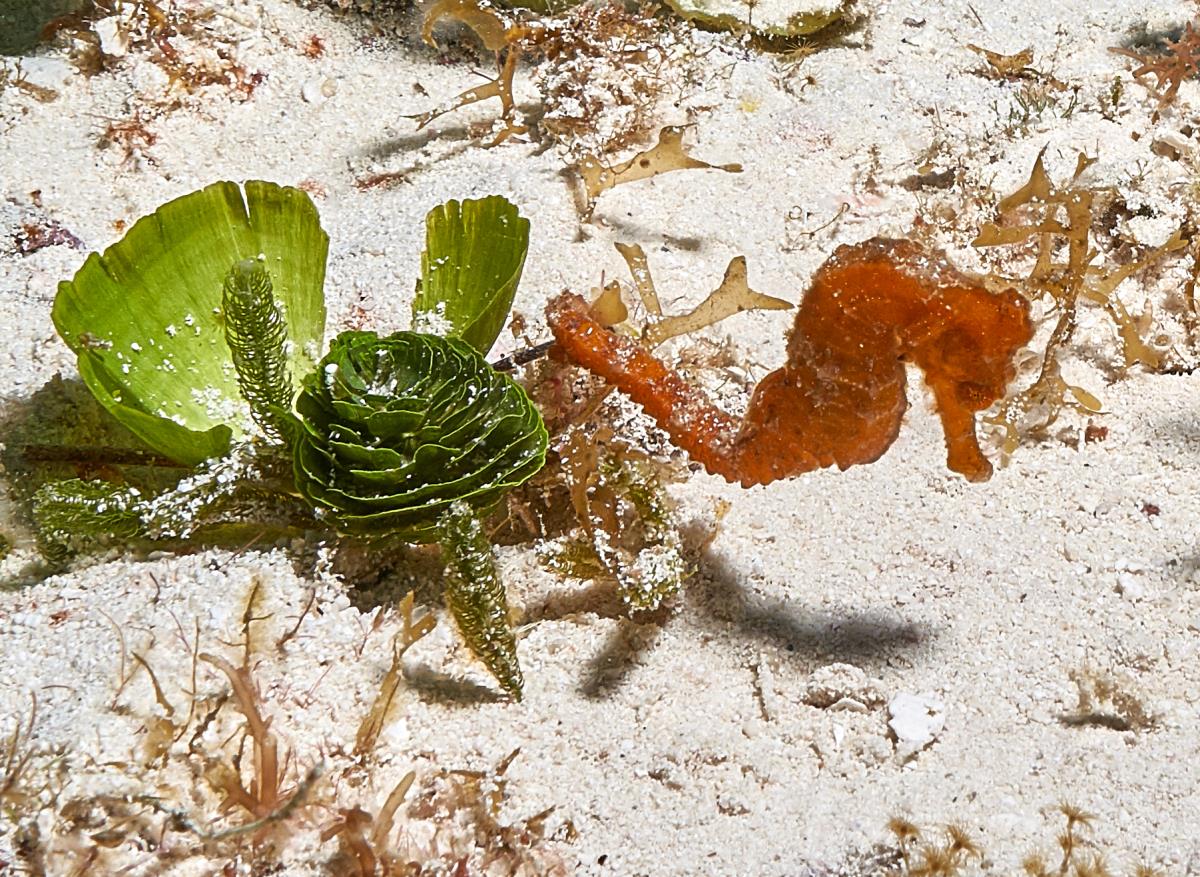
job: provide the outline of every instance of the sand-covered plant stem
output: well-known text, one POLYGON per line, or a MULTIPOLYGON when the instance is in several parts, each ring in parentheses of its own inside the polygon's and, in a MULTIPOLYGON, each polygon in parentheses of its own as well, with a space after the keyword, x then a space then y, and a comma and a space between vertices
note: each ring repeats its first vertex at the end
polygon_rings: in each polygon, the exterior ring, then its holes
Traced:
POLYGON ((510 696, 517 700, 522 698, 523 678, 517 657, 515 636, 509 622, 506 595, 496 567, 491 545, 478 518, 466 502, 452 503, 442 517, 439 526, 439 535, 446 566, 445 599, 468 646, 495 677, 510 696))

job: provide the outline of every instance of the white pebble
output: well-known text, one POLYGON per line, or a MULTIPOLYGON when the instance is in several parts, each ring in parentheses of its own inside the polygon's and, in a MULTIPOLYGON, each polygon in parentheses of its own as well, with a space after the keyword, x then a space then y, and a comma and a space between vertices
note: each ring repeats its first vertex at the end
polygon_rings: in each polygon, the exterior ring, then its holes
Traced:
POLYGON ((1137 602, 1145 598, 1146 594, 1145 586, 1141 582, 1138 576, 1128 572, 1120 572, 1117 577, 1117 590, 1119 594, 1127 600, 1133 602, 1137 602))
POLYGON ((112 57, 122 57, 127 54, 130 41, 128 32, 122 28, 120 20, 117 16, 110 16, 94 22, 91 26, 99 41, 102 53, 112 57))
POLYGON ((932 743, 943 729, 945 720, 945 709, 943 701, 932 693, 914 694, 902 693, 893 697, 888 705, 889 715, 889 726, 896 739, 896 755, 900 761, 907 761, 932 743))
POLYGON ((306 103, 320 104, 337 93, 337 84, 335 80, 323 77, 316 77, 306 81, 301 87, 301 96, 306 103))

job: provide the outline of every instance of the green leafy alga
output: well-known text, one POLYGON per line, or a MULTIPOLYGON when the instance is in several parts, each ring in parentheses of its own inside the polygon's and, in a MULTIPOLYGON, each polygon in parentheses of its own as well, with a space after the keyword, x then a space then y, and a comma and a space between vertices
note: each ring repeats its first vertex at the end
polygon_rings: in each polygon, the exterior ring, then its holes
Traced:
POLYGON ((287 324, 287 367, 295 384, 313 368, 323 339, 325 315, 323 289, 328 240, 311 200, 302 190, 251 180, 242 186, 222 181, 167 203, 134 224, 125 237, 101 254, 92 253, 71 281, 61 282, 52 313, 56 329, 77 356, 80 375, 102 405, 157 452, 189 466, 225 452, 232 441, 254 430, 226 341, 221 307, 223 284, 232 264, 259 258, 274 280, 274 292, 287 324))
POLYGON ((450 201, 431 210, 426 219, 426 246, 422 255, 420 284, 413 308, 415 329, 439 329, 438 334, 457 336, 485 355, 489 351, 507 319, 520 278, 529 242, 529 221, 520 216, 515 206, 500 195, 476 200, 450 201))

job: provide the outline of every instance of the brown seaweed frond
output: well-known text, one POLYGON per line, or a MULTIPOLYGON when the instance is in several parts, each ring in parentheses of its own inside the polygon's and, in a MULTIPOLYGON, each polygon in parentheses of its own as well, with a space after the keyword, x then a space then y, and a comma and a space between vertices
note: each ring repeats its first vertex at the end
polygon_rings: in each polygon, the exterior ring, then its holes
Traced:
POLYGON ((1162 51, 1144 53, 1121 47, 1110 48, 1111 52, 1133 59, 1138 64, 1131 73, 1135 80, 1141 81, 1153 75, 1155 83, 1146 87, 1157 97, 1157 104, 1152 117, 1156 120, 1163 109, 1173 103, 1183 81, 1200 73, 1200 34, 1197 30, 1194 22, 1188 22, 1178 40, 1164 39, 1162 51))
POLYGON ((497 97, 501 104, 500 128, 486 145, 494 146, 513 136, 527 133, 528 127, 513 120, 515 105, 513 94, 513 79, 520 53, 514 50, 508 50, 499 61, 499 72, 496 78, 462 92, 447 102, 431 110, 413 117, 416 121, 418 130, 422 129, 438 117, 471 104, 497 97))
MULTIPOLYGON (((1087 667, 1071 671, 1069 676, 1077 688, 1078 702, 1075 709, 1060 716, 1060 721, 1069 726, 1087 726, 1105 728, 1118 731, 1139 731, 1153 727, 1156 721, 1126 680, 1120 680, 1109 674, 1093 668, 1087 667)), ((1087 823, 1087 819, 1077 813, 1070 812, 1065 806, 1061 808, 1070 822, 1087 823)))
POLYGON ((531 129, 519 119, 513 93, 514 76, 521 58, 537 66, 535 82, 541 92, 544 106, 540 128, 576 153, 584 148, 603 154, 639 140, 650 127, 653 107, 666 86, 661 70, 666 64, 669 29, 651 7, 632 8, 621 2, 579 4, 557 16, 545 16, 535 20, 509 10, 502 11, 481 0, 438 0, 427 10, 421 32, 426 42, 433 46, 435 27, 444 20, 460 21, 476 34, 485 50, 495 55, 498 76, 481 85, 467 90, 426 113, 414 116, 420 129, 442 115, 480 101, 498 98, 502 111, 485 146, 491 147, 531 129))
POLYGON ((438 0, 427 10, 422 27, 422 37, 428 45, 437 46, 432 34, 438 23, 445 19, 461 21, 478 36, 484 48, 496 56, 498 75, 481 85, 468 89, 433 109, 413 117, 419 130, 441 116, 466 106, 496 97, 501 103, 500 127, 486 146, 495 146, 512 136, 526 133, 529 127, 516 121, 513 82, 518 62, 522 55, 522 41, 529 37, 531 28, 500 14, 496 9, 477 0, 438 0))
POLYGON ((358 806, 339 810, 337 819, 322 831, 321 841, 337 840, 338 851, 326 866, 337 877, 411 877, 436 874, 460 875, 486 874, 507 877, 536 874, 548 877, 567 877, 567 864, 547 843, 553 839, 571 840, 575 828, 566 820, 552 838, 547 826, 554 807, 514 822, 501 821, 507 783, 505 773, 518 753, 516 749, 491 771, 441 770, 424 777, 405 811, 407 823, 426 823, 430 830, 394 830, 401 806, 411 790, 417 774, 409 772, 393 788, 376 815, 358 806))
POLYGON ((615 437, 612 428, 602 426, 592 430, 577 427, 568 431, 558 449, 572 504, 580 524, 579 533, 557 549, 545 552, 542 559, 554 569, 576 578, 612 580, 625 605, 636 611, 651 611, 680 590, 689 572, 672 504, 662 485, 668 466, 615 437))
POLYGON ((31 695, 31 709, 23 727, 21 716, 16 716, 12 732, 0 753, 0 812, 7 813, 21 810, 36 797, 26 786, 27 775, 36 751, 30 744, 37 718, 38 707, 36 695, 31 695))
POLYGON ((521 751, 516 748, 490 770, 442 770, 426 776, 407 811, 408 819, 428 821, 434 825, 434 836, 423 843, 411 838, 399 852, 413 862, 452 864, 455 874, 484 874, 508 877, 531 874, 547 877, 565 877, 570 871, 565 860, 549 845, 552 840, 569 840, 575 836, 575 828, 569 820, 564 820, 554 832, 550 832, 550 819, 556 808, 550 807, 525 818, 509 821, 502 818, 509 781, 505 774, 521 751))
POLYGON ((399 605, 402 626, 393 639, 391 666, 385 674, 375 699, 369 711, 360 724, 356 735, 355 754, 361 756, 373 752, 379 736, 386 724, 400 686, 403 682, 402 659, 407 650, 436 627, 436 620, 429 612, 413 621, 414 594, 410 591, 401 601, 399 605))
MULTIPOLYGON (((1150 248, 1125 265, 1109 266, 1097 263, 1100 253, 1092 244, 1093 229, 1098 220, 1098 190, 1079 181, 1096 159, 1079 153, 1073 174, 1064 185, 1054 184, 1044 166, 1045 148, 1038 155, 1027 182, 1000 201, 997 207, 999 221, 985 224, 972 244, 977 247, 1018 246, 1033 241, 1035 257, 1030 273, 1019 282, 1029 298, 1049 297, 1059 314, 1043 352, 1040 373, 1033 384, 1005 401, 999 413, 987 420, 1004 430, 1003 454, 1010 455, 1019 443, 1021 432, 1041 432, 1055 422, 1065 407, 1074 407, 1086 414, 1098 414, 1102 407, 1098 399, 1084 389, 1067 383, 1061 372, 1061 354, 1074 335, 1081 301, 1102 306, 1114 323, 1120 340, 1124 370, 1139 363, 1151 369, 1161 366, 1161 354, 1144 340, 1144 325, 1151 313, 1133 316, 1116 294, 1119 284, 1187 245, 1179 229, 1158 247, 1150 248), (1066 260, 1058 254, 1065 243, 1066 260)), ((1012 278, 1001 278, 1006 285, 1015 282, 1012 278)))
POLYGON ((739 163, 712 164, 693 157, 683 144, 684 126, 666 126, 659 131, 658 139, 655 145, 616 165, 611 165, 596 155, 584 155, 572 169, 582 185, 583 199, 583 216, 590 217, 600 194, 618 185, 651 178, 667 172, 689 169, 714 169, 739 174, 743 168, 739 163))
POLYGON ((410 771, 395 785, 377 814, 373 815, 360 807, 340 809, 338 819, 322 831, 321 840, 326 843, 336 837, 339 845, 339 851, 328 866, 331 873, 348 877, 388 877, 412 874, 411 863, 397 856, 392 849, 390 836, 394 827, 396 813, 416 778, 415 772, 410 771))
POLYGON ((985 59, 989 66, 988 74, 991 78, 1000 79, 1021 78, 1033 75, 1037 75, 1032 66, 1034 54, 1031 46, 1016 53, 1006 54, 984 48, 974 44, 967 44, 966 47, 980 55, 985 59))
POLYGON ((736 256, 729 262, 720 285, 689 313, 662 317, 649 321, 643 329, 643 339, 649 346, 654 347, 671 338, 696 332, 736 314, 750 310, 782 310, 795 308, 793 304, 783 299, 757 292, 749 286, 746 260, 744 256, 736 256))
POLYGON ((216 784, 227 795, 222 809, 239 806, 256 818, 262 818, 275 811, 283 797, 283 772, 279 754, 278 740, 270 731, 268 721, 264 720, 258 705, 258 697, 248 670, 245 666, 235 667, 220 656, 205 653, 200 655, 200 660, 217 667, 228 679, 232 687, 236 705, 246 720, 246 732, 253 745, 253 768, 249 788, 244 787, 239 770, 221 771, 216 784))

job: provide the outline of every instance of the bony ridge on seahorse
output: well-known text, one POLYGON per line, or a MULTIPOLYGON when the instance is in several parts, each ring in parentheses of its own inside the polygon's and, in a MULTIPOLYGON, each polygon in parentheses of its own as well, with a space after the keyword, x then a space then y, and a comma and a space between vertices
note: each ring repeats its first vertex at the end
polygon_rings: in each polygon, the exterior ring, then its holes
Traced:
POLYGON ((757 384, 745 415, 740 421, 720 409, 636 341, 605 329, 580 296, 564 292, 550 301, 545 312, 560 356, 598 375, 638 402, 668 433, 673 441, 711 473, 748 487, 834 465, 840 468, 876 461, 896 439, 906 407, 905 362, 918 365, 934 395, 945 435, 949 468, 974 482, 989 479, 993 468, 980 449, 975 429, 975 415, 1003 396, 1015 373, 1014 355, 1034 334, 1027 301, 1014 290, 991 292, 978 279, 954 269, 941 251, 931 251, 909 240, 878 238, 839 247, 817 272, 803 298, 789 338, 786 363, 757 384))

